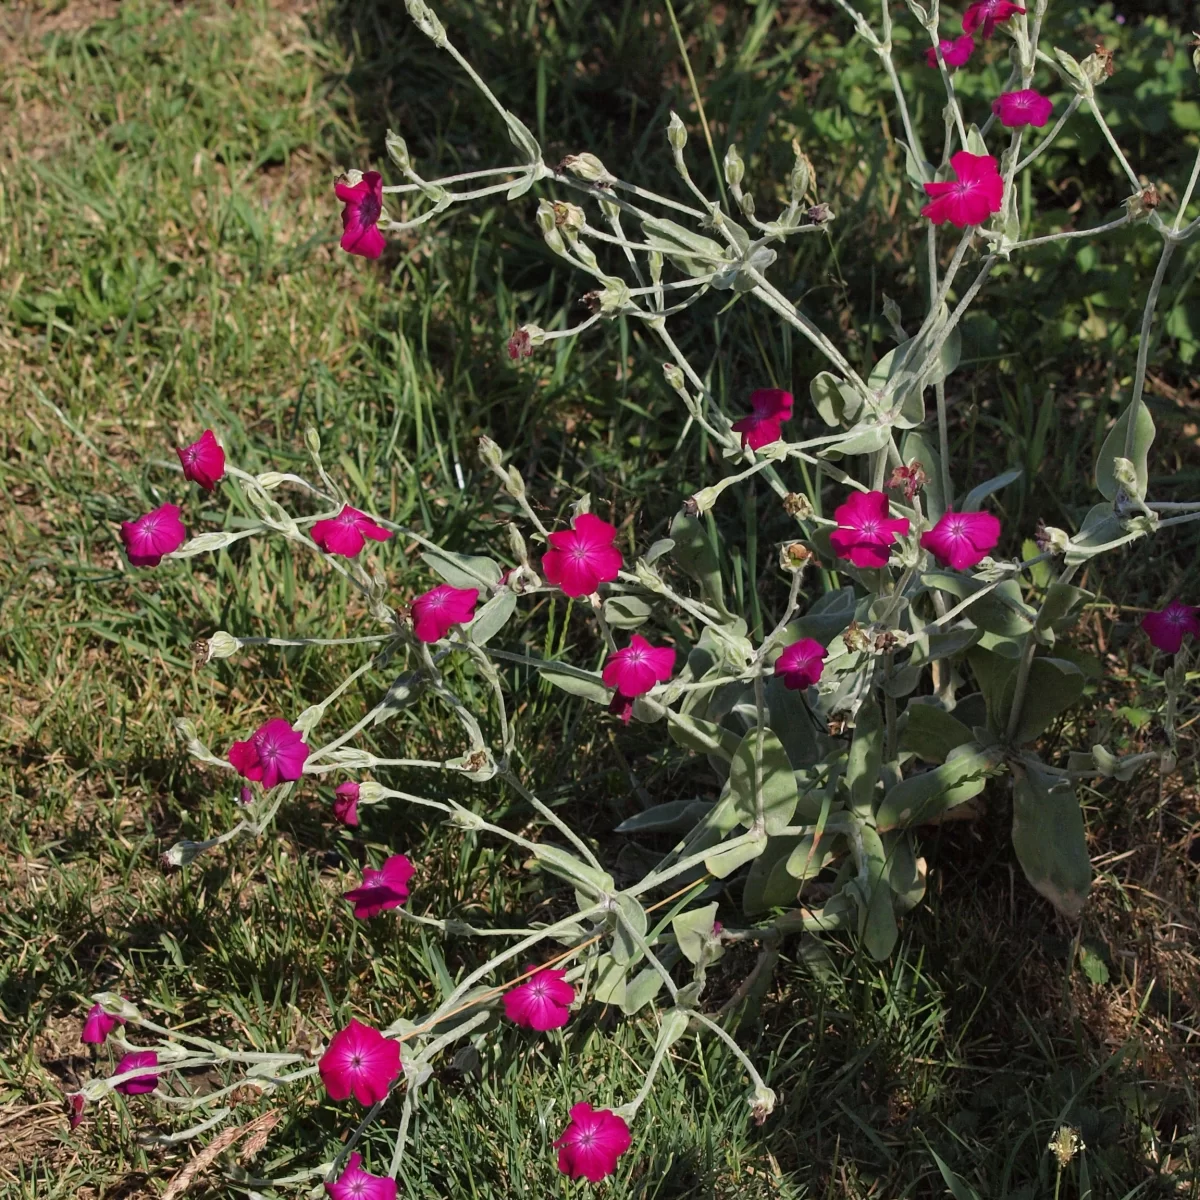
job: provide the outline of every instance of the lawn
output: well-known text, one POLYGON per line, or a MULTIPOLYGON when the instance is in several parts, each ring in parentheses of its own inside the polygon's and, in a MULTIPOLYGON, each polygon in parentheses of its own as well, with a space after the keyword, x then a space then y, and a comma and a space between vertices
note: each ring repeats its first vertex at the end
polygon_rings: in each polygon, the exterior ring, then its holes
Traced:
MULTIPOLYGON (((584 284, 547 251, 532 219, 533 199, 453 211, 368 261, 341 254, 333 178, 345 167, 387 167, 384 131, 398 129, 428 177, 508 161, 505 132, 458 71, 389 3, 67 3, 8 5, 0 51, 0 529, 0 1194, 8 1198, 156 1196, 203 1144, 162 1140, 184 1123, 150 1101, 117 1097, 70 1131, 63 1096, 110 1063, 77 1040, 88 995, 118 990, 171 1026, 260 1048, 311 1052, 351 1015, 380 1024, 427 1009, 444 982, 480 962, 478 946, 394 922, 356 923, 340 900, 364 861, 401 849, 421 866, 414 910, 500 925, 558 912, 563 889, 490 841, 381 805, 350 831, 330 819, 329 786, 304 788, 263 836, 233 841, 178 872, 161 869, 166 847, 219 833, 237 821, 236 788, 189 757, 173 726, 185 715, 220 749, 270 717, 317 702, 362 661, 353 647, 246 650, 235 663, 197 663, 191 643, 214 632, 336 638, 355 633, 362 605, 343 580, 267 541, 142 573, 125 562, 117 526, 177 494, 172 448, 212 427, 244 470, 305 471, 304 428, 319 429, 327 468, 364 504, 454 550, 509 557, 502 525, 514 511, 475 449, 485 433, 511 452, 549 521, 585 492, 604 500, 639 547, 662 535, 684 498, 722 473, 714 447, 685 426, 655 344, 622 320, 518 363, 504 349, 518 324, 574 325, 584 284)), ((1004 794, 924 837, 930 888, 889 960, 875 964, 846 937, 786 937, 761 965, 752 949, 726 954, 705 1000, 781 1094, 773 1116, 754 1123, 741 1067, 721 1041, 691 1033, 676 1043, 634 1130, 634 1148, 602 1193, 615 1197, 910 1197, 1003 1198, 1200 1196, 1200 803, 1193 671, 1175 771, 1097 784, 1084 804, 1096 883, 1080 924, 1067 923, 1025 884, 1010 845, 1004 794), (1087 1146, 1060 1170, 1047 1145, 1065 1125, 1087 1146)), ((838 220, 780 264, 789 289, 871 364, 888 342, 884 295, 913 308, 923 253, 886 79, 831 4, 766 0, 744 5, 452 0, 438 12, 484 76, 554 157, 585 150, 658 191, 678 191, 663 130, 672 109, 689 123, 693 173, 715 187, 696 100, 700 95, 718 156, 732 137, 768 196, 801 140, 838 220)), ((1129 227, 1104 242, 1055 250, 1002 274, 964 334, 964 365, 949 389, 953 462, 964 487, 1021 467, 1001 503, 1012 556, 1039 519, 1073 529, 1095 499, 1091 464, 1128 391, 1154 244, 1129 227)), ((579 1090, 578 1064, 608 1100, 636 1093, 655 1047, 655 1021, 595 1006, 542 1042, 502 1029, 442 1066, 424 1092, 401 1182, 408 1197, 567 1195, 550 1146, 579 1090)), ((657 802, 702 794, 713 784, 650 726, 625 727, 533 677, 520 698, 519 756, 547 799, 628 878, 643 865, 637 844, 612 831, 650 796, 657 802)), ((1164 666, 1137 631, 1140 614, 1172 595, 1200 603, 1197 535, 1189 524, 1088 567, 1089 604, 1070 641, 1098 667, 1082 707, 1044 737, 1046 752, 1101 742, 1122 754, 1155 748, 1164 666)), ((1200 86, 1172 6, 1053 5, 1051 41, 1083 56, 1100 37, 1119 50, 1106 98, 1114 131, 1170 207, 1184 189, 1200 130, 1200 86)), ((1172 264, 1151 352, 1147 400, 1158 427, 1150 478, 1160 500, 1194 500, 1200 480, 1200 305, 1195 244, 1172 264)), ((700 307, 683 343, 732 410, 753 386, 785 386, 804 399, 819 364, 805 343, 724 299, 700 307)), ((279 1123, 252 1164, 227 1157, 204 1171, 192 1194, 227 1195, 236 1174, 277 1178, 330 1159, 352 1126, 314 1082, 265 1098, 242 1096, 237 1122, 274 1109, 279 1123)), ((1026 174, 1025 198, 1052 227, 1100 223, 1128 193, 1089 125, 1026 174)), ((768 568, 780 518, 752 502, 717 512, 726 592, 753 629, 769 626, 781 584, 768 568)), ((529 608, 513 640, 596 665, 604 647, 561 599, 529 608)), ((436 759, 455 754, 455 732, 421 704, 370 733, 377 754, 436 759)), ((436 785, 535 840, 544 826, 513 791, 461 783, 436 785)), ((397 598, 430 584, 416 546, 395 538, 379 558, 397 598)), ((940 130, 939 85, 913 46, 902 57, 924 127, 940 130)), ((237 526, 237 504, 192 492, 188 525, 237 526)), ((344 694, 334 716, 350 725, 376 702, 367 685, 344 694)), ((995 47, 966 89, 995 93, 1004 70, 995 47)))

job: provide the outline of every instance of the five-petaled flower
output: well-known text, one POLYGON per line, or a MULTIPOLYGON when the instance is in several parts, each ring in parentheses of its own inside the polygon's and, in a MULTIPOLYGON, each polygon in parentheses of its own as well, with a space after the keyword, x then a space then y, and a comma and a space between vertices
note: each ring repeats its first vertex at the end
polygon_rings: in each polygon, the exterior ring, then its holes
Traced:
POLYGON ((793 397, 791 393, 778 389, 758 389, 751 394, 750 401, 752 413, 731 424, 733 431, 741 433, 741 447, 756 450, 780 439, 782 422, 792 419, 793 397))
POLYGON ((785 647, 774 664, 774 673, 782 678, 785 687, 790 690, 803 690, 816 684, 822 676, 824 660, 828 649, 815 639, 806 637, 785 647))
POLYGON ((374 259, 379 257, 386 245, 386 239, 376 226, 382 211, 382 178, 379 172, 369 171, 362 174, 357 183, 350 183, 348 177, 335 183, 335 194, 345 205, 342 213, 343 233, 340 244, 342 249, 352 254, 374 259))
POLYGON ((639 635, 633 634, 628 646, 610 655, 603 668, 602 677, 605 686, 616 689, 609 710, 629 722, 633 699, 648 692, 658 683, 669 680, 675 665, 676 653, 672 647, 655 647, 639 635))
POLYGON ((889 555, 888 548, 897 537, 907 535, 910 527, 908 518, 889 518, 889 503, 886 494, 877 490, 865 493, 853 493, 847 501, 835 509, 834 516, 838 526, 830 533, 830 541, 836 556, 849 560, 856 567, 886 567, 889 555))
POLYGON ((335 797, 333 807, 334 814, 337 819, 347 826, 354 827, 358 825, 357 807, 360 797, 360 785, 354 781, 346 781, 335 787, 335 797))
POLYGON ((975 49, 975 40, 969 32, 954 39, 940 39, 936 51, 932 46, 925 51, 927 66, 935 70, 938 66, 937 50, 941 51, 941 56, 948 69, 952 70, 966 65, 975 49))
POLYGON ((553 1145, 558 1151, 558 1169, 574 1179, 582 1176, 592 1182, 598 1182, 615 1171, 618 1158, 631 1146, 631 1138, 626 1120, 606 1109, 593 1110, 590 1104, 581 1101, 569 1110, 570 1123, 553 1145))
POLYGON ((263 724, 248 740, 233 743, 228 753, 229 762, 244 778, 261 783, 268 791, 282 781, 295 781, 301 777, 310 749, 300 733, 284 718, 275 718, 263 724))
POLYGON ((124 1020, 119 1016, 107 1013, 100 1004, 96 1002, 87 1014, 81 1032, 81 1042, 89 1044, 103 1044, 111 1032, 119 1025, 123 1024, 124 1020))
POLYGON ((1053 101, 1032 89, 1023 89, 1015 91, 1003 93, 993 101, 992 110, 1006 128, 1015 128, 1031 125, 1040 128, 1045 126, 1053 112, 1053 101))
POLYGON ((348 1026, 334 1035, 318 1064, 319 1073, 329 1095, 335 1101, 346 1100, 352 1093, 361 1105, 369 1106, 385 1098, 390 1088, 401 1072, 400 1046, 397 1041, 385 1037, 377 1030, 352 1018, 348 1026))
POLYGON ((985 39, 991 37, 997 23, 1005 22, 1013 16, 1026 13, 1026 9, 1008 0, 976 0, 967 7, 962 20, 963 33, 973 34, 978 30, 985 39))
POLYGON ((368 919, 386 910, 399 907, 409 896, 408 883, 416 870, 406 855, 391 855, 380 869, 364 867, 362 885, 343 893, 344 899, 352 903, 355 918, 368 919))
POLYGON ((374 1175, 362 1169, 362 1159, 358 1153, 351 1153, 344 1169, 337 1181, 324 1183, 326 1194, 334 1200, 397 1200, 397 1183, 395 1179, 374 1175))
MULTIPOLYGON (((114 1085, 116 1090, 126 1095, 136 1095, 152 1092, 156 1087, 159 1076, 158 1072, 146 1071, 114 1085)), ((158 1066, 158 1059, 155 1051, 136 1051, 125 1054, 118 1063, 114 1074, 118 1076, 130 1071, 158 1066)))
POLYGON ((1166 653, 1174 654, 1180 650, 1185 633, 1200 638, 1200 608, 1186 605, 1178 600, 1174 600, 1161 611, 1148 613, 1141 622, 1141 626, 1154 647, 1166 653))
POLYGON ((615 580, 623 564, 622 556, 615 545, 616 527, 590 513, 584 513, 574 519, 571 529, 549 533, 550 548, 542 557, 542 568, 547 581, 560 587, 567 596, 577 598, 595 593, 600 583, 615 580))
POLYGON ((506 1017, 521 1027, 541 1031, 559 1028, 565 1025, 570 1017, 569 1009, 575 998, 575 989, 565 980, 566 970, 548 969, 539 970, 523 983, 509 991, 502 997, 506 1017))
POLYGON ((120 527, 120 535, 125 546, 129 562, 135 566, 157 566, 161 561, 162 557, 175 551, 184 541, 187 535, 180 518, 180 509, 176 505, 167 503, 131 522, 123 522, 120 527))
POLYGON ((225 454, 211 429, 205 431, 197 441, 176 450, 180 460, 185 478, 212 492, 225 473, 225 454))
POLYGON ((924 189, 931 200, 921 210, 921 215, 929 218, 932 223, 939 225, 948 221, 959 229, 980 224, 1002 207, 1003 181, 999 173, 996 159, 989 155, 976 155, 964 150, 952 155, 950 162, 956 178, 951 181, 924 183, 924 189))
POLYGON ((932 528, 920 537, 920 547, 933 553, 941 565, 957 570, 966 570, 976 565, 991 552, 999 541, 1001 524, 998 518, 987 512, 961 512, 947 511, 932 528))
POLYGON ((334 518, 319 520, 311 526, 310 535, 320 548, 328 553, 350 558, 356 556, 364 547, 366 537, 381 543, 392 537, 392 533, 380 526, 359 510, 345 504, 339 514, 334 518))
POLYGON ((433 643, 444 637, 454 625, 465 624, 473 619, 474 607, 479 594, 478 589, 459 589, 446 584, 441 584, 412 600, 411 607, 415 635, 423 642, 433 643))

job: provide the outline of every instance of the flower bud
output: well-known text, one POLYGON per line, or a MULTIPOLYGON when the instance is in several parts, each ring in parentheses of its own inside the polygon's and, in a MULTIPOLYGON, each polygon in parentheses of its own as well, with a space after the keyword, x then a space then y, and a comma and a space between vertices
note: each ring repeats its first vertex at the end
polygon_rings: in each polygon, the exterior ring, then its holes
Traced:
POLYGON ((663 369, 664 377, 669 386, 678 391, 683 389, 684 385, 684 373, 675 363, 663 363, 663 369))
POLYGON ((268 471, 258 474, 255 479, 261 489, 269 491, 276 488, 286 481, 287 477, 285 474, 273 471, 268 471))
POLYGON ((141 1017, 140 1010, 130 1001, 116 993, 107 991, 94 994, 90 997, 93 1002, 99 1005, 107 1014, 121 1017, 125 1021, 140 1021, 141 1017))
POLYGON ((1119 484, 1136 494, 1138 490, 1138 482, 1136 470, 1132 462, 1126 458, 1118 457, 1113 460, 1112 467, 1113 476, 1119 484))
POLYGON ((528 551, 526 543, 520 531, 514 522, 510 522, 505 525, 510 547, 515 558, 523 565, 528 564, 528 551))
POLYGON ((455 808, 449 816, 446 823, 451 826, 467 831, 479 831, 485 823, 482 817, 464 808, 455 808))
POLYGON ((1160 196, 1157 188, 1151 184, 1146 187, 1140 192, 1126 199, 1125 204, 1128 214, 1132 220, 1145 220, 1160 206, 1160 196))
POLYGON ((803 520, 812 516, 814 512, 813 506, 806 495, 799 493, 789 492, 782 499, 783 508, 788 514, 803 520))
POLYGON ((480 460, 487 466, 494 469, 499 468, 502 463, 503 453, 500 447, 489 437, 484 435, 479 438, 478 448, 480 460))
POLYGON ((420 30, 440 47, 444 46, 446 42, 445 28, 423 0, 405 0, 406 7, 410 17, 420 30))
POLYGON ((405 140, 399 135, 388 129, 386 134, 385 145, 388 154, 395 165, 403 171, 408 171, 411 166, 411 160, 405 140))
POLYGON ((738 152, 735 144, 731 144, 726 151, 723 164, 725 180, 731 189, 739 188, 745 173, 745 164, 738 152))
POLYGON ((506 474, 505 491, 514 499, 521 499, 527 493, 522 475, 515 467, 509 467, 506 474))
POLYGON ((795 157, 795 162, 792 169, 790 181, 791 202, 798 207, 802 205, 809 192, 815 190, 816 183, 814 170, 811 162, 801 149, 798 140, 793 139, 792 146, 795 157))
POLYGON ((782 545, 780 549, 780 565, 783 570, 791 572, 802 570, 807 566, 812 557, 812 552, 799 541, 782 545))
POLYGON ((1085 58, 1079 66, 1084 78, 1094 87, 1113 75, 1115 70, 1114 52, 1105 48, 1102 44, 1095 44, 1094 53, 1085 58))
POLYGON ((202 639, 206 648, 205 663, 210 662, 214 659, 221 659, 230 657, 241 648, 241 640, 222 630, 218 630, 207 639, 202 639))
POLYGON ((753 1119, 757 1125, 762 1125, 775 1107, 777 1097, 774 1090, 764 1085, 757 1085, 748 1099, 753 1119))
POLYGON ((568 236, 578 233, 586 223, 586 218, 583 209, 576 205, 566 202, 554 201, 551 205, 554 217, 555 226, 568 232, 568 236))
POLYGON ((704 515, 712 510, 720 494, 720 489, 712 487, 706 487, 695 493, 685 501, 685 508, 689 515, 694 516, 704 515))
POLYGON ((310 426, 305 429, 304 436, 305 443, 307 448, 311 454, 315 455, 320 453, 321 445, 321 440, 318 432, 314 427, 310 426))
POLYGON ((576 155, 568 155, 559 166, 586 182, 593 183, 601 187, 610 187, 616 180, 607 170, 597 155, 587 152, 576 155))
POLYGON ((1046 525, 1043 520, 1039 518, 1035 532, 1034 540, 1040 551, 1044 553, 1062 554, 1066 552, 1070 539, 1068 534, 1062 529, 1046 525))
POLYGON ((743 214, 748 218, 753 218, 755 211, 756 205, 752 194, 747 192, 742 194, 739 198, 739 205, 743 214))
POLYGON ((670 114, 667 134, 668 140, 673 149, 680 152, 686 145, 688 136, 685 126, 677 114, 673 110, 670 114))
POLYGON ((535 215, 535 219, 540 230, 545 236, 556 228, 554 205, 549 201, 544 199, 539 202, 535 215))

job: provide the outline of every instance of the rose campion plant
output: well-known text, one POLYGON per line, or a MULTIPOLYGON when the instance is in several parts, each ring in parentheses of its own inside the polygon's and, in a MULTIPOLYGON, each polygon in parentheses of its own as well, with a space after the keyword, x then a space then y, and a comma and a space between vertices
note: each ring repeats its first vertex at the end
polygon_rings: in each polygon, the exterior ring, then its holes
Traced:
MULTIPOLYGON (((632 1145, 630 1127, 678 1039, 717 1037, 735 1058, 753 1121, 769 1120, 776 1096, 736 1037, 714 1020, 707 973, 729 946, 838 931, 874 960, 887 961, 927 881, 920 829, 988 789, 1008 789, 1011 851, 1031 886, 1071 922, 1087 903, 1092 868, 1077 787, 1175 763, 1178 712, 1187 674, 1178 658, 1163 674, 1165 748, 1119 757, 1100 745, 1062 751, 1085 676, 1055 649, 1090 600, 1079 573, 1091 560, 1200 517, 1200 505, 1160 502, 1147 490, 1153 422, 1144 404, 1145 362, 1135 369, 1127 405, 1094 462, 1099 502, 1073 530, 1021 526, 1006 498, 1016 470, 967 488, 952 450, 944 384, 959 367, 961 322, 1001 262, 1021 271, 1024 248, 1127 227, 1130 237, 1160 237, 1165 257, 1200 234, 1200 222, 1150 206, 1141 190, 1103 227, 1022 235, 1045 224, 1036 206, 1018 205, 1017 164, 1035 160, 1073 120, 1097 122, 1096 144, 1115 145, 1096 95, 1112 57, 1051 55, 1038 46, 1042 16, 1001 0, 969 5, 960 38, 943 41, 930 21, 946 109, 905 103, 890 36, 856 15, 853 30, 890 67, 910 186, 895 211, 928 245, 929 274, 905 303, 910 334, 888 313, 898 344, 872 363, 824 331, 837 327, 795 301, 776 245, 835 219, 800 146, 778 211, 757 207, 736 145, 725 148, 725 196, 691 209, 698 185, 687 169, 688 127, 674 114, 665 131, 685 203, 622 180, 588 150, 549 164, 528 127, 491 92, 522 162, 433 180, 415 170, 404 139, 389 131, 386 144, 413 218, 385 226, 400 233, 460 203, 501 193, 524 205, 537 184, 536 227, 571 279, 590 273, 589 317, 561 329, 522 325, 507 343, 514 371, 545 344, 618 319, 664 352, 663 381, 686 410, 686 439, 703 430, 699 489, 657 530, 627 489, 599 497, 627 540, 577 496, 570 524, 549 529, 541 517, 570 503, 565 479, 533 497, 513 458, 484 436, 478 458, 499 483, 507 550, 452 549, 345 500, 320 461, 320 434, 304 433, 320 483, 244 471, 223 457, 180 462, 200 487, 223 478, 264 520, 187 539, 178 507, 167 505, 121 528, 131 562, 167 566, 247 537, 281 537, 357 592, 350 611, 370 629, 363 639, 334 639, 363 660, 332 694, 289 721, 275 717, 220 759, 186 718, 178 732, 199 763, 249 780, 228 833, 171 847, 164 862, 182 869, 212 847, 266 832, 281 805, 334 775, 334 818, 354 829, 360 803, 389 805, 503 849, 536 869, 539 919, 509 915, 498 929, 476 926, 477 894, 430 897, 448 916, 406 907, 416 864, 392 854, 344 896, 359 920, 396 908, 428 938, 478 939, 452 978, 430 978, 427 998, 356 995, 354 1004, 392 1006, 392 1025, 349 1024, 332 1036, 316 1067, 328 1095, 369 1109, 334 1161, 311 1169, 329 1196, 393 1196, 418 1104, 439 1102, 422 1088, 446 1050, 490 1036, 497 1010, 518 1027, 548 1032, 588 1005, 631 1017, 652 1008, 655 1045, 638 1092, 613 1110, 576 1103, 554 1147, 563 1174, 596 1183, 613 1174, 632 1145), (672 744, 671 768, 707 774, 701 802, 640 792, 613 836, 638 838, 637 870, 606 870, 608 839, 581 835, 565 808, 543 799, 517 736, 531 682, 567 692, 587 723, 606 707, 672 744), (752 411, 730 412, 668 332, 710 290, 720 304, 752 304, 805 340, 828 366, 806 382, 813 412, 798 413, 792 392, 731 380, 752 411), (725 492, 739 493, 747 506, 777 503, 781 540, 753 562, 753 604, 732 601, 729 563, 753 559, 714 512, 725 492), (399 531, 442 582, 405 605, 381 573, 351 559, 399 531), (976 41, 1000 32, 1011 37, 1011 80, 999 98, 962 79, 976 41), (1032 100, 1035 70, 1051 70, 1076 100, 1020 160, 1024 128, 1052 115, 1032 100), (390 757, 370 732, 386 719, 424 739, 436 720, 439 758, 390 757), (376 1119, 391 1126, 389 1175, 366 1173, 355 1147, 376 1119), (330 703, 350 687, 376 700, 338 733, 330 703), (553 611, 555 658, 542 658, 528 624, 553 611), (419 790, 418 778, 441 771, 454 783, 419 790), (1005 558, 1030 538, 1038 553, 1005 558), (541 962, 513 979, 513 961, 541 962), (821 893, 800 891, 819 873, 821 893)), ((154 1023, 121 996, 93 996, 117 1045, 134 1029, 158 1038, 135 1088, 93 1078, 70 1101, 72 1118, 111 1091, 147 1092, 184 1062, 274 1089, 313 1071, 307 1052, 219 1046, 154 1023)), ((352 171, 339 182, 345 251, 372 259, 383 252, 382 176, 352 171)), ((1153 645, 1177 655, 1200 627, 1197 610, 1176 600, 1142 622, 1153 645)), ((418 30, 460 66, 466 62, 425 0, 405 0, 418 30)), ((255 639, 218 631, 197 643, 197 660, 231 659, 255 639)), ((1152 331, 1163 270, 1147 291, 1143 327, 1152 331)), ((590 1073, 565 1038, 564 1079, 590 1073)), ((320 648, 330 639, 282 636, 274 644, 320 648)), ((1120 154, 1113 178, 1137 175, 1120 154)))

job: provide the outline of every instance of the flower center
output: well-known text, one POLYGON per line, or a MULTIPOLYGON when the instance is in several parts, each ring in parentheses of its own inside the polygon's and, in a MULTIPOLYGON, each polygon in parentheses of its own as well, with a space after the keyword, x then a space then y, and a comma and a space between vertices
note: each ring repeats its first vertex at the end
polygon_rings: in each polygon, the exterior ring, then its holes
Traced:
POLYGON ((539 982, 532 985, 531 990, 532 995, 539 999, 545 998, 547 992, 547 988, 544 982, 539 982))
POLYGON ((357 523, 357 518, 356 514, 350 513, 343 513, 337 518, 338 522, 347 527, 354 527, 357 523))
POLYGON ((572 559, 577 562, 584 562, 590 557, 590 548, 585 544, 577 544, 570 549, 569 554, 572 559))
POLYGON ((363 225, 372 225, 376 223, 381 213, 381 201, 374 196, 369 194, 362 201, 360 207, 360 219, 363 225))
POLYGON ((1181 607, 1173 607, 1167 611, 1166 615, 1169 622, 1175 625, 1183 625, 1187 623, 1187 612, 1185 608, 1181 607))
POLYGON ((879 535, 879 521, 867 519, 861 525, 860 532, 867 537, 873 537, 879 535))
POLYGON ((966 530, 965 523, 961 521, 952 521, 948 523, 947 530, 948 536, 955 540, 966 537, 966 530))
POLYGON ((965 196, 970 194, 976 187, 976 182, 972 180, 964 181, 959 181, 955 182, 954 189, 955 194, 959 196, 965 196))
POLYGON ((640 650, 627 650, 625 657, 627 665, 632 666, 637 666, 642 664, 645 659, 645 653, 640 650))
POLYGON ((351 1056, 349 1065, 352 1070, 358 1070, 362 1068, 363 1062, 361 1055, 355 1054, 351 1056))

